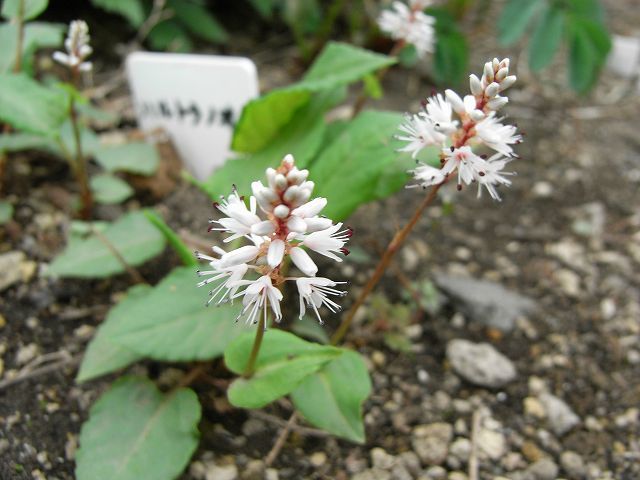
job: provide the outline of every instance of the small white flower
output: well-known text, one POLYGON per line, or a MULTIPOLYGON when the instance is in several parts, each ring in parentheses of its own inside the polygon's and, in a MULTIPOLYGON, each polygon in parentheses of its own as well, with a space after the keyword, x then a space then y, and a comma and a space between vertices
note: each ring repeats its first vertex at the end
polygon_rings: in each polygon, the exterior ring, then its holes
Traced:
POLYGON ((513 158, 507 158, 498 153, 487 159, 485 167, 485 175, 478 179, 478 197, 481 197, 482 187, 486 188, 490 195, 495 200, 500 201, 501 199, 496 189, 496 186, 503 185, 507 186, 511 185, 511 181, 505 176, 511 176, 516 174, 513 172, 504 172, 503 169, 513 158))
POLYGON ((418 114, 414 115, 407 115, 404 123, 400 125, 399 130, 403 133, 396 136, 398 140, 409 143, 397 151, 411 153, 412 158, 416 158, 420 151, 427 146, 432 145, 440 145, 446 140, 446 136, 441 132, 437 131, 433 123, 423 115, 418 114))
POLYGON ((296 284, 298 289, 300 310, 299 315, 300 320, 304 316, 307 307, 312 308, 320 324, 324 324, 318 310, 324 304, 331 312, 335 313, 342 308, 336 303, 327 297, 330 295, 341 296, 346 295, 346 292, 338 290, 333 287, 347 282, 335 282, 327 278, 319 277, 314 277, 310 278, 300 278, 296 279, 296 284))
POLYGON ((462 116, 466 115, 476 122, 481 120, 485 117, 485 113, 481 110, 477 108, 477 99, 472 95, 466 95, 463 100, 455 91, 448 89, 444 92, 447 98, 458 115, 462 116))
POLYGON ((342 258, 338 257, 335 253, 341 253, 346 255, 350 252, 344 246, 352 235, 352 230, 349 228, 339 231, 343 223, 339 223, 329 228, 321 231, 311 233, 305 236, 302 244, 314 251, 322 255, 330 258, 338 262, 342 262, 342 258))
MULTIPOLYGON (((313 280, 319 269, 306 249, 342 262, 337 253, 349 254, 344 245, 351 235, 351 229, 340 230, 343 224, 333 224, 332 220, 318 215, 327 204, 326 198, 310 199, 314 186, 312 181, 307 180, 309 171, 296 169, 293 157, 287 154, 277 169, 271 168, 266 169, 267 186, 258 180, 252 183, 253 196, 249 197, 248 206, 234 187, 233 193, 214 206, 225 216, 217 220, 212 220, 210 229, 230 234, 224 242, 244 238, 251 243, 228 251, 218 247, 212 247, 218 258, 197 254, 197 258, 208 261, 212 269, 198 273, 211 276, 197 285, 203 286, 213 282, 221 282, 210 293, 209 303, 215 300, 217 304, 227 300, 243 296, 243 307, 239 317, 246 316, 248 321, 255 323, 264 316, 266 325, 267 310, 271 309, 277 322, 281 319, 280 302, 282 294, 277 286, 295 279, 284 276, 281 268, 286 256, 290 257, 296 267, 313 280), (253 281, 244 278, 250 270, 260 277, 253 281), (247 287, 242 291, 238 291, 241 286, 247 287)), ((313 289, 323 293, 322 288, 329 288, 321 282, 313 289)), ((324 302, 335 311, 336 304, 324 302)))
POLYGON ((477 124, 475 127, 478 138, 485 144, 497 152, 507 156, 513 156, 513 150, 511 145, 522 142, 522 136, 516 133, 516 127, 511 125, 505 125, 501 123, 502 118, 497 118, 493 111, 487 118, 477 124))
POLYGON ((419 57, 423 57, 427 53, 433 53, 435 32, 434 27, 435 19, 432 17, 421 12, 429 3, 424 1, 412 1, 410 7, 400 1, 394 1, 391 9, 382 11, 378 19, 378 24, 381 30, 390 36, 393 40, 403 41, 414 46, 419 57))
POLYGON ((474 181, 485 175, 486 166, 487 162, 473 152, 470 146, 464 146, 457 149, 452 148, 443 150, 446 159, 443 167, 441 170, 444 175, 448 175, 452 173, 457 169, 458 173, 458 188, 461 188, 462 182, 468 185, 474 181))
POLYGON ((209 275, 214 275, 197 284, 198 288, 220 280, 220 283, 212 290, 209 293, 210 298, 207 302, 208 305, 217 299, 217 305, 233 297, 239 287, 238 282, 242 280, 248 269, 248 264, 242 264, 225 267, 219 267, 219 261, 211 257, 196 252, 197 258, 210 261, 210 265, 215 269, 210 271, 198 271, 198 275, 202 276, 209 275))
POLYGON ((250 197, 250 209, 247 208, 242 198, 235 192, 225 198, 222 199, 221 203, 214 204, 221 212, 228 216, 216 221, 213 220, 208 223, 221 225, 219 228, 210 227, 210 231, 215 230, 231 233, 232 234, 223 241, 229 242, 241 237, 262 231, 273 232, 273 228, 269 228, 256 214, 256 200, 254 196, 250 197))
POLYGON ((270 276, 264 275, 253 281, 243 280, 236 282, 236 286, 247 285, 244 291, 236 293, 233 298, 243 295, 243 308, 237 318, 237 320, 246 315, 246 323, 258 323, 260 312, 262 312, 263 325, 266 327, 267 323, 267 312, 269 307, 272 311, 275 319, 278 323, 282 318, 280 303, 283 297, 282 293, 272 283, 270 276))
POLYGON ((445 134, 450 134, 456 131, 458 125, 458 121, 452 121, 452 106, 447 99, 440 94, 437 94, 428 98, 422 114, 430 120, 438 132, 445 134))
POLYGON ((83 61, 92 53, 92 49, 89 44, 90 40, 88 25, 82 20, 75 20, 70 23, 67 36, 64 42, 66 53, 58 51, 54 52, 52 58, 56 61, 71 68, 84 72, 92 70, 92 63, 83 61))
POLYGON ((419 187, 426 188, 429 186, 440 184, 446 179, 446 176, 441 169, 435 168, 429 165, 421 164, 413 170, 409 172, 413 174, 414 179, 418 182, 417 184, 409 185, 405 188, 414 188, 419 187))

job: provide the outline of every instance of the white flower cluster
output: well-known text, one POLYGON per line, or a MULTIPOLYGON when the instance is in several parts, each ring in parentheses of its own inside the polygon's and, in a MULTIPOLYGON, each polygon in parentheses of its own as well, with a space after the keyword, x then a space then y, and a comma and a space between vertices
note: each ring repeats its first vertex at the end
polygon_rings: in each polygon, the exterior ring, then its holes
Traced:
POLYGON ((87 23, 82 20, 73 20, 70 24, 67 36, 64 43, 67 53, 57 51, 53 53, 53 59, 58 62, 72 69, 76 69, 83 72, 92 70, 92 63, 84 60, 92 53, 92 49, 88 42, 90 42, 89 29, 87 23))
POLYGON ((422 57, 428 53, 433 52, 434 48, 435 36, 434 25, 435 21, 434 17, 425 14, 423 11, 427 6, 431 4, 431 0, 409 0, 409 5, 399 1, 394 1, 391 9, 382 11, 378 19, 378 25, 383 32, 389 35, 392 39, 414 45, 416 49, 418 56, 422 57))
POLYGON ((325 198, 310 199, 315 184, 307 179, 309 171, 297 169, 292 155, 286 155, 278 169, 266 169, 267 186, 260 181, 252 182, 252 195, 249 199, 249 208, 235 189, 231 195, 214 204, 225 217, 211 221, 210 229, 230 234, 223 242, 244 238, 251 243, 229 251, 213 246, 213 252, 219 257, 213 257, 196 252, 197 258, 208 261, 213 270, 197 272, 200 276, 210 276, 197 286, 203 286, 217 281, 221 282, 210 293, 208 304, 214 301, 219 304, 242 296, 243 307, 237 319, 246 316, 246 322, 257 323, 263 316, 265 328, 267 324, 267 312, 270 307, 276 321, 280 321, 282 317, 280 302, 283 297, 279 287, 286 281, 295 281, 299 295, 301 319, 307 308, 311 308, 322 325, 319 308, 323 305, 333 312, 340 310, 340 306, 328 297, 332 295, 341 296, 347 294, 334 287, 345 282, 335 282, 327 278, 316 276, 318 267, 306 251, 310 250, 339 262, 343 260, 338 254, 349 254, 344 246, 353 233, 350 228, 342 229, 342 223, 334 224, 331 219, 318 215, 328 202, 325 198), (286 255, 290 257, 293 263, 305 276, 299 277, 286 277, 282 270, 286 255), (259 277, 252 280, 243 278, 251 270, 259 277), (258 208, 263 215, 264 219, 259 216, 258 208))
POLYGON ((516 75, 509 75, 509 59, 495 60, 485 63, 482 79, 472 74, 470 78, 470 94, 462 98, 452 90, 446 90, 444 98, 440 93, 431 97, 425 102, 423 110, 417 114, 407 116, 405 123, 400 126, 401 134, 397 138, 408 143, 399 151, 410 152, 414 159, 422 149, 429 145, 441 146, 441 169, 421 164, 412 172, 418 184, 410 187, 420 186, 424 188, 442 183, 457 170, 458 174, 458 189, 462 189, 462 184, 478 183, 478 197, 485 187, 494 200, 500 200, 496 187, 500 185, 510 185, 511 181, 507 177, 515 173, 502 171, 515 155, 512 145, 520 143, 523 137, 515 132, 517 127, 501 123, 503 118, 497 116, 497 111, 508 102, 509 98, 499 95, 516 82, 516 75), (491 157, 475 154, 471 147, 483 145, 495 151, 491 157), (454 111, 460 120, 452 119, 454 111))

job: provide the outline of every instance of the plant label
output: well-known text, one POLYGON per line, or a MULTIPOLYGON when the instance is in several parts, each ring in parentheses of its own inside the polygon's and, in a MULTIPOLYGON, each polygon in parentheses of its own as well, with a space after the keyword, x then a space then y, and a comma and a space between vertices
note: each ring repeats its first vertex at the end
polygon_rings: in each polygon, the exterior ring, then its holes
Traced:
POLYGON ((247 58, 203 55, 136 52, 127 57, 126 68, 136 113, 141 130, 149 132, 161 128, 169 135, 186 167, 197 179, 204 180, 230 156, 230 145, 234 127, 240 116, 242 109, 247 102, 258 95, 257 71, 253 62, 247 58))

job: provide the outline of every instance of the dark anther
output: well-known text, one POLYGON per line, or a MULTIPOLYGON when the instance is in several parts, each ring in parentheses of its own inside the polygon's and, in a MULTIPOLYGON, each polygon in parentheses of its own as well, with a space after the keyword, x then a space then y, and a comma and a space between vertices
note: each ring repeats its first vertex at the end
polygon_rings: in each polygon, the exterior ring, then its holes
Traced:
POLYGON ((455 151, 455 147, 453 146, 451 146, 450 149, 451 152, 454 152, 455 151))
POLYGON ((462 190, 462 185, 460 184, 457 185, 457 190, 460 191, 462 190))
POLYGON ((351 253, 350 252, 347 248, 343 247, 339 250, 346 256, 347 256, 351 253))

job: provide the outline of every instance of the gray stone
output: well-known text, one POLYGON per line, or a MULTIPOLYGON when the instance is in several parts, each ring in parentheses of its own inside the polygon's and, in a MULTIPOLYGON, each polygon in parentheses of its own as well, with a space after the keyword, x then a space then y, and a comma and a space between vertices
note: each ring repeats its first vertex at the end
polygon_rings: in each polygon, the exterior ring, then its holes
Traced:
POLYGON ((458 438, 451 444, 450 449, 450 453, 454 456, 461 461, 465 463, 468 461, 471 451, 471 443, 468 439, 464 438, 458 438))
POLYGON ((378 447, 379 448, 373 448, 370 453, 371 457, 371 461, 374 468, 378 468, 384 470, 390 470, 396 462, 395 457, 389 454, 383 449, 378 447))
POLYGON ((393 467, 391 471, 391 480, 413 480, 413 476, 403 465, 399 464, 393 467))
POLYGON ((405 467, 412 475, 417 477, 421 471, 421 467, 420 460, 416 453, 412 451, 407 451, 402 453, 398 457, 399 463, 405 467))
POLYGON ((255 459, 248 462, 241 474, 241 480, 264 480, 265 470, 265 466, 264 461, 255 459))
POLYGON ((547 392, 541 394, 539 398, 545 409, 549 426, 553 430, 555 434, 560 436, 564 434, 580 423, 580 419, 566 403, 561 399, 547 392))
POLYGON ((530 474, 537 480, 556 480, 558 475, 559 469, 555 462, 549 458, 545 458, 547 457, 541 459, 530 465, 527 471, 530 474))
POLYGON ((221 466, 213 464, 207 465, 205 480, 238 480, 238 468, 234 465, 229 465, 221 466))
POLYGON ((391 480, 391 473, 387 471, 375 468, 372 468, 356 474, 351 477, 352 480, 391 480))
POLYGON ((412 445, 415 452, 424 464, 429 465, 439 465, 443 463, 447 457, 449 444, 453 435, 453 427, 447 423, 439 422, 427 425, 422 425, 415 427, 412 433, 412 445))
POLYGON ((510 331, 514 328, 517 318, 532 313, 536 308, 536 303, 531 299, 506 289, 498 283, 466 277, 443 274, 436 274, 434 278, 435 283, 446 295, 450 297, 455 305, 469 319, 506 332, 510 331))
POLYGON ((426 477, 433 480, 441 480, 446 478, 447 474, 447 472, 443 467, 439 466, 432 466, 425 471, 426 477))
POLYGON ((498 388, 515 379, 516 371, 514 364, 506 357, 500 353, 491 345, 487 343, 481 343, 477 344, 463 339, 454 339, 448 343, 446 351, 447 358, 456 372, 466 380, 476 385, 493 388, 498 388))
POLYGON ((571 451, 566 451, 561 454, 560 463, 562 467, 570 480, 579 480, 583 479, 586 475, 586 470, 583 459, 580 455, 575 452, 571 451))
POLYGON ((18 251, 11 251, 0 255, 0 292, 19 282, 26 282, 32 277, 35 272, 37 264, 32 261, 27 261, 24 252, 18 251))

